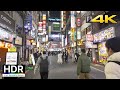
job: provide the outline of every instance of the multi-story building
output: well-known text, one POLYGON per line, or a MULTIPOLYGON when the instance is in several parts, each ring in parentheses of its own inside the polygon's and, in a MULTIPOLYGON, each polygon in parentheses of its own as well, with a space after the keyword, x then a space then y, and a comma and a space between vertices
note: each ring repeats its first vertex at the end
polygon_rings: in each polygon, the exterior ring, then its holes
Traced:
POLYGON ((1 53, 0 54, 1 63, 0 61, 1 66, 3 64, 5 64, 6 57, 6 53, 11 50, 9 49, 12 48, 14 45, 14 41, 13 43, 15 36, 15 21, 10 15, 3 11, 0 11, 0 52, 3 52, 1 53))

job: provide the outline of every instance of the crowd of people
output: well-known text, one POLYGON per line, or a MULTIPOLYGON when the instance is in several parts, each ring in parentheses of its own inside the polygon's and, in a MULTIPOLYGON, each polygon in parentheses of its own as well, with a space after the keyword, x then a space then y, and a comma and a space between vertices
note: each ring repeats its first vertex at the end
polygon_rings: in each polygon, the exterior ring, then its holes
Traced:
MULTIPOLYGON (((106 46, 108 54, 108 58, 107 60, 108 62, 106 63, 104 72, 105 72, 106 79, 120 79, 120 57, 119 59, 120 55, 120 38, 116 37, 111 39, 110 39, 106 41, 106 46)), ((72 56, 72 61, 77 63, 77 73, 78 79, 90 79, 89 74, 91 70, 90 66, 91 62, 91 55, 89 51, 86 55, 86 51, 85 49, 81 49, 81 54, 76 53, 72 53, 71 58, 72 56)), ((37 54, 39 55, 34 54, 36 61, 36 65, 34 70, 34 74, 39 66, 40 67, 40 71, 41 79, 48 79, 49 67, 48 67, 50 63, 49 61, 50 61, 48 57, 50 54, 51 53, 44 52, 42 56, 42 54, 37 54)), ((61 52, 59 52, 56 54, 55 55, 59 54, 58 55, 58 59, 57 61, 59 64, 68 63, 68 55, 69 55, 66 49, 65 51, 61 52)))

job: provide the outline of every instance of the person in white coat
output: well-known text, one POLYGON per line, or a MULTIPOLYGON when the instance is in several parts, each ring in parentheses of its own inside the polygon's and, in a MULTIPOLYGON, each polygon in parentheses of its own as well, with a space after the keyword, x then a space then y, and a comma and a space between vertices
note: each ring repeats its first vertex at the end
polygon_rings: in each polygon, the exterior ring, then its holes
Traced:
POLYGON ((106 41, 106 46, 108 54, 108 58, 107 61, 109 62, 106 63, 104 72, 105 72, 106 79, 120 79, 120 38, 119 37, 115 37, 115 38, 110 39, 106 41))
POLYGON ((62 55, 62 53, 59 53, 58 55, 58 59, 57 63, 62 64, 63 64, 62 55))
POLYGON ((75 62, 75 56, 73 51, 72 54, 72 62, 75 62))

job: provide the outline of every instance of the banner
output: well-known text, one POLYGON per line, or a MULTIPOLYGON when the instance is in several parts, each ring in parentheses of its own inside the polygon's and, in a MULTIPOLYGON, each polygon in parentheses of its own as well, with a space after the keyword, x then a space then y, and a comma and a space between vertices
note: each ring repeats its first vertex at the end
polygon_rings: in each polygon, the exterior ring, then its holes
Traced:
POLYGON ((32 30, 32 13, 29 14, 25 17, 24 24, 25 31, 26 33, 30 30, 32 30))

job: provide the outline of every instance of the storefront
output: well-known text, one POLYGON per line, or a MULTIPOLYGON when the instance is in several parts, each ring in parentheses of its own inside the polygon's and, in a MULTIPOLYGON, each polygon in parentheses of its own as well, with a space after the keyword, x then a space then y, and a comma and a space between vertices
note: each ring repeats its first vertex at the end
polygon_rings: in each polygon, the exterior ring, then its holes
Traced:
POLYGON ((22 53, 23 55, 22 50, 22 38, 18 36, 15 38, 15 45, 17 49, 18 55, 19 56, 18 59, 19 61, 21 57, 22 59, 22 53))
POLYGON ((111 38, 115 37, 115 28, 113 27, 109 27, 111 28, 107 28, 107 29, 95 34, 94 35, 94 43, 97 43, 98 47, 98 48, 99 62, 104 63, 102 64, 106 63, 108 55, 107 54, 105 45, 106 41, 107 40, 111 38))
POLYGON ((6 57, 6 53, 10 50, 10 48, 14 47, 13 43, 14 41, 14 37, 15 25, 15 21, 6 14, 5 12, 1 11, 0 12, 0 52, 3 52, 1 53, 0 54, 0 60, 1 58, 0 66, 1 66, 5 63, 6 59, 5 61, 6 57))
POLYGON ((1 52, 3 53, 0 53, 0 57, 1 61, 0 63, 3 64, 5 63, 6 59, 6 54, 9 50, 11 48, 15 46, 13 44, 2 41, 0 41, 0 52, 1 52))

